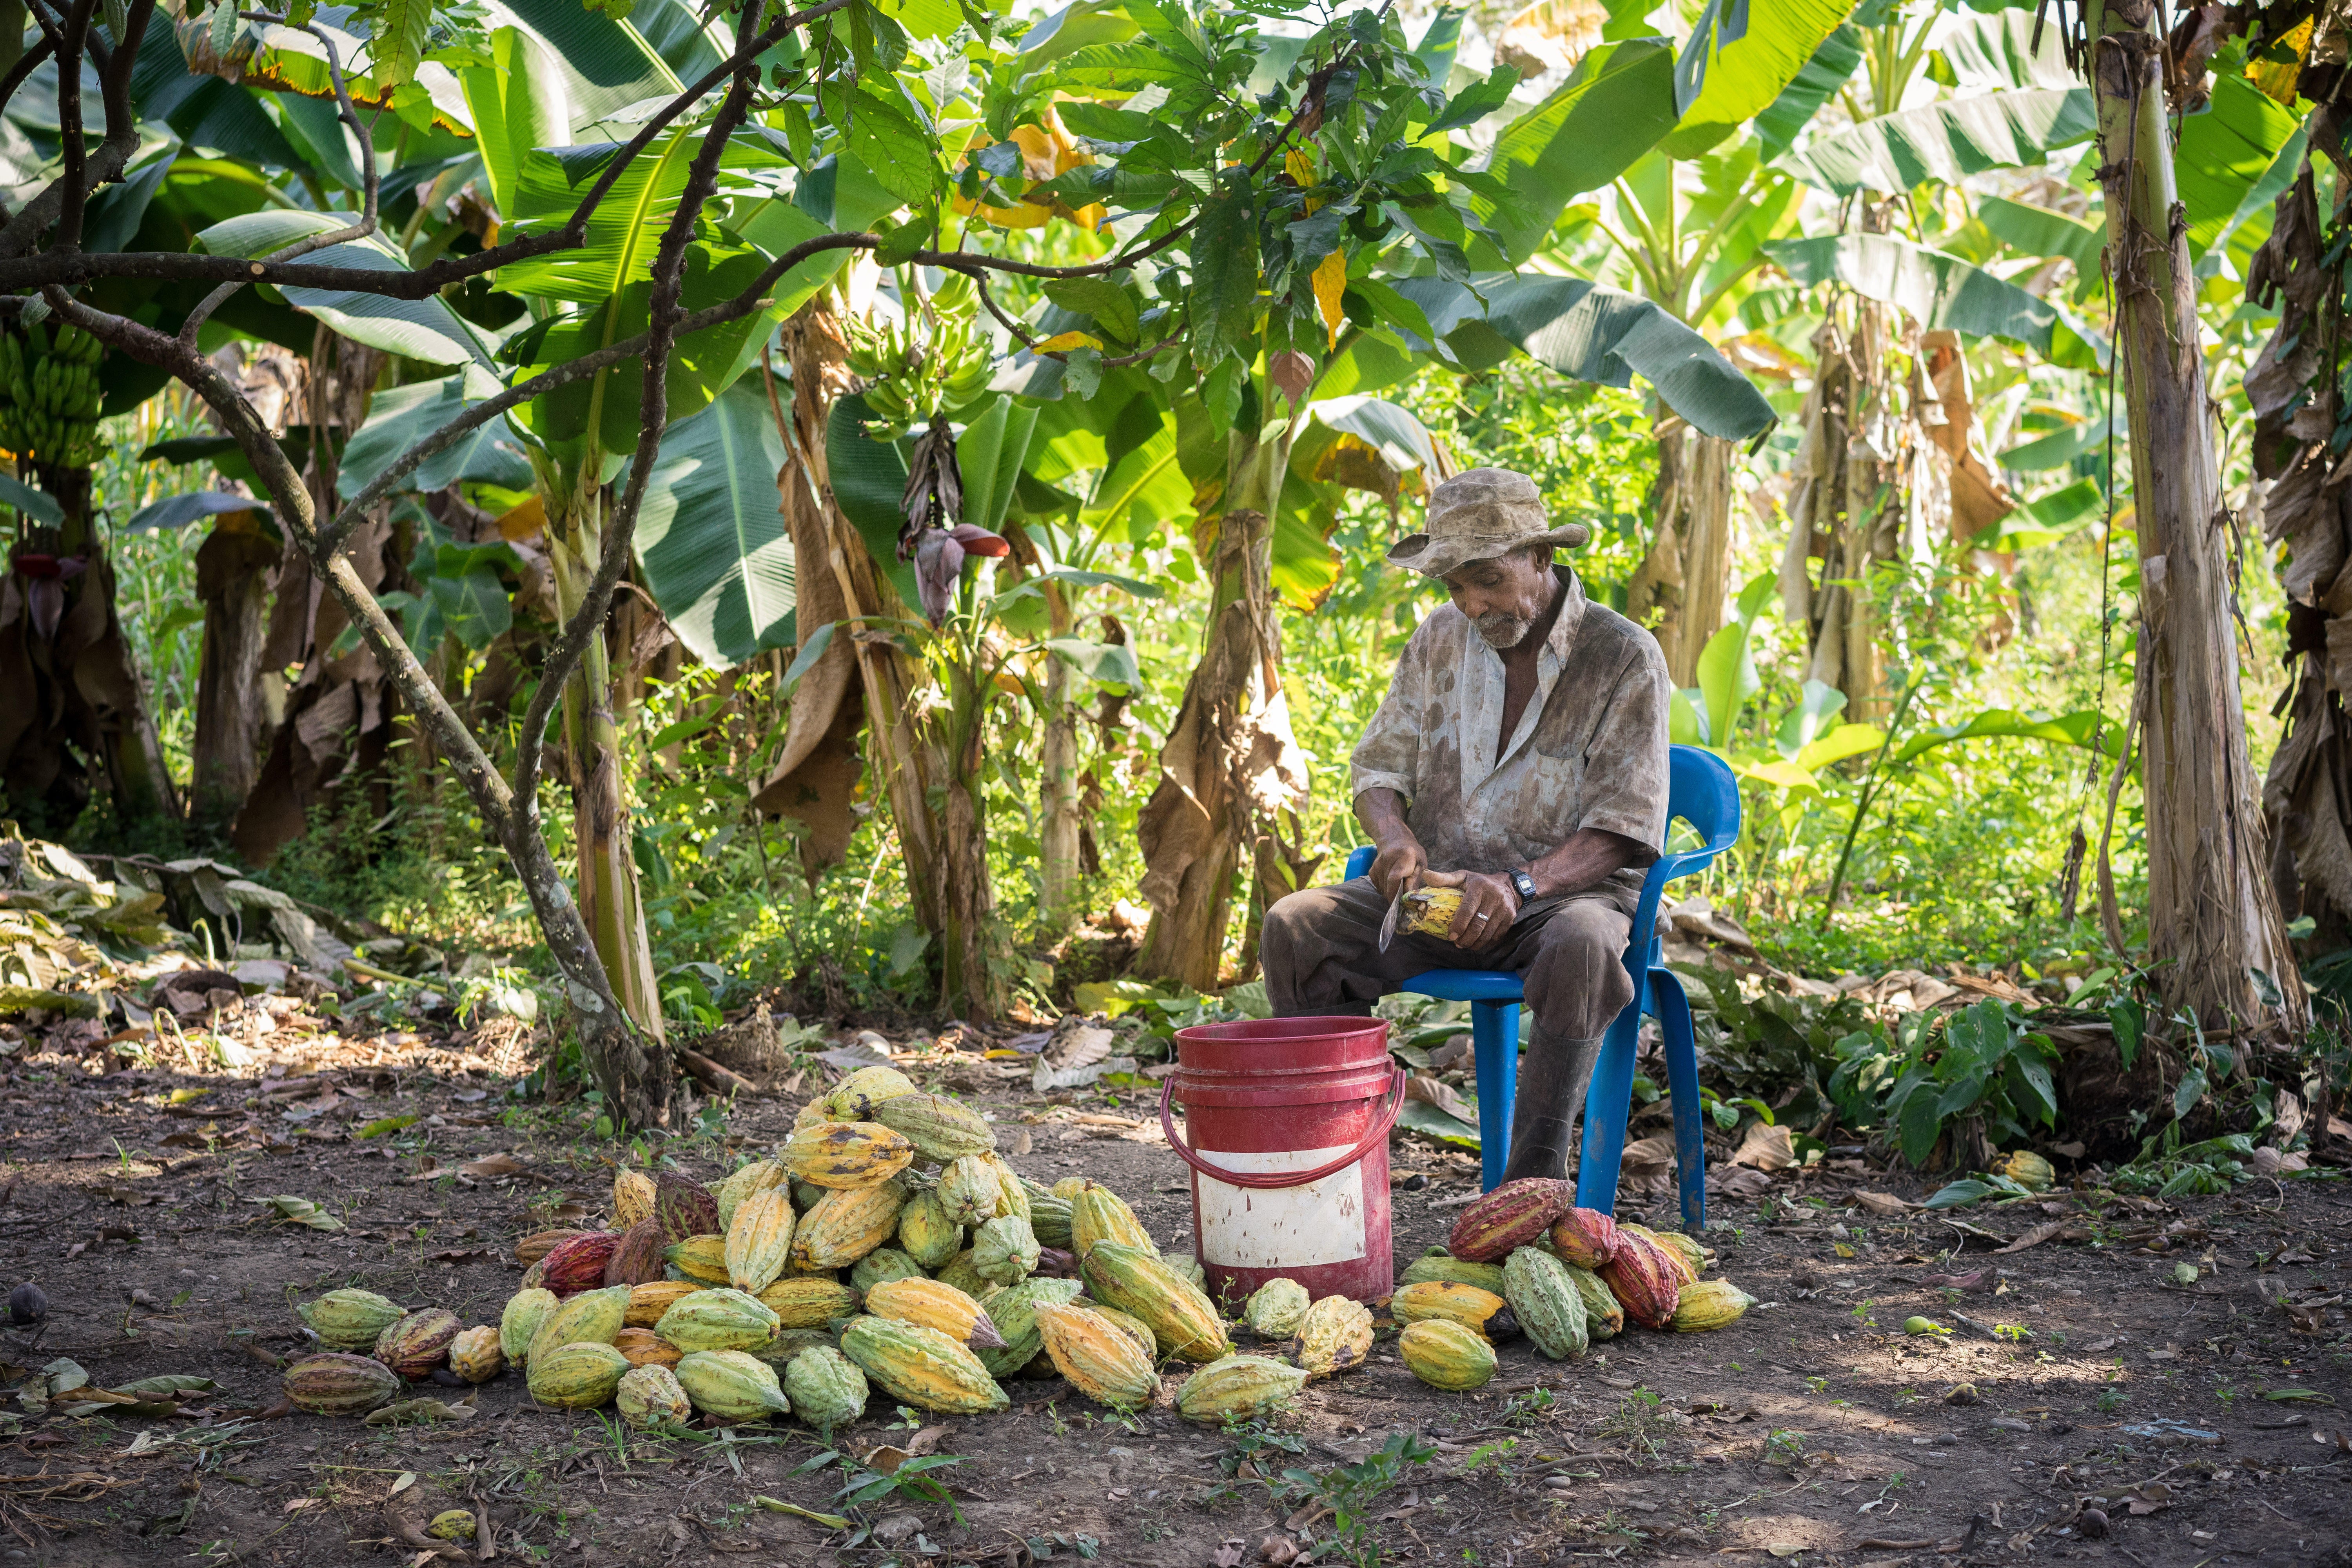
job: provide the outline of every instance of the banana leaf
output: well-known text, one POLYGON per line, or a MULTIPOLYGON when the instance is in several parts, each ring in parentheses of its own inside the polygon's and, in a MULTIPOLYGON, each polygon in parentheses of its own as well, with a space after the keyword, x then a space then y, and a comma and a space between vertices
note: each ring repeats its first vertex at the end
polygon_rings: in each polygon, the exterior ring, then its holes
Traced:
POLYGON ((761 651, 794 643, 795 562, 775 479, 787 454, 762 389, 739 382, 703 411, 666 429, 637 523, 635 548, 652 595, 683 644, 702 662, 722 668, 743 664, 761 651))
MULTIPOLYGON (((341 336, 388 353, 436 364, 472 363, 495 373, 494 340, 436 295, 411 301, 346 290, 289 287, 281 290, 289 304, 320 321, 341 336)), ((267 256, 307 237, 344 228, 356 221, 356 215, 268 208, 213 225, 196 236, 197 247, 207 254, 255 258, 267 256)), ((301 258, 312 264, 390 272, 412 270, 394 238, 380 232, 365 239, 333 245, 301 258)))
POLYGON ((2032 88, 1958 98, 1875 118, 1813 139, 1804 150, 1784 156, 1780 166, 1803 182, 1843 197, 1865 189, 1889 194, 1905 193, 1930 179, 1950 184, 1988 169, 2038 164, 2053 151, 2088 138, 2095 130, 2095 114, 2089 88, 2032 88))

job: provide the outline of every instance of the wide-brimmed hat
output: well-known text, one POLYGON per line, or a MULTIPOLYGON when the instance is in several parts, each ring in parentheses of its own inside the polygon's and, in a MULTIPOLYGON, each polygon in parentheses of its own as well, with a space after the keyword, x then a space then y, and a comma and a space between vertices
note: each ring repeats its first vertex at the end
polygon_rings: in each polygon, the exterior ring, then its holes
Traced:
POLYGON ((1389 562, 1437 578, 1467 562, 1499 557, 1519 547, 1542 542, 1572 549, 1587 542, 1590 528, 1577 521, 1553 527, 1534 480, 1509 469, 1484 467, 1468 469, 1439 484, 1429 497, 1424 531, 1402 539, 1386 552, 1389 562))

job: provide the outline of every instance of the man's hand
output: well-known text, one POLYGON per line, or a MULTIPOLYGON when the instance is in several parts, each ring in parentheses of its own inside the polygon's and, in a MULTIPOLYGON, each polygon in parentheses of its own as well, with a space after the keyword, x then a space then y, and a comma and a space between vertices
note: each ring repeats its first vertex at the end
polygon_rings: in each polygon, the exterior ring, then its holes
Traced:
POLYGON ((1427 877, 1427 857, 1421 844, 1408 831, 1381 844, 1369 874, 1382 896, 1392 900, 1402 891, 1409 891, 1422 885, 1427 877))
POLYGON ((1519 896, 1507 876, 1475 872, 1429 872, 1423 879, 1425 885, 1459 888, 1463 893, 1462 903, 1445 935, 1459 948, 1473 952, 1484 951, 1497 944, 1515 921, 1520 907, 1519 896))

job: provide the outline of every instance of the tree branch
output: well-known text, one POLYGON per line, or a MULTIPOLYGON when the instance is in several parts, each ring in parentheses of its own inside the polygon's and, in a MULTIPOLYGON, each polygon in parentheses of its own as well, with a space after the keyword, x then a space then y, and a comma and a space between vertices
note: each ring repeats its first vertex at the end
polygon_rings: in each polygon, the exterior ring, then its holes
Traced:
POLYGON ((78 252, 88 189, 84 183, 88 155, 82 125, 80 62, 96 0, 76 0, 65 16, 58 43, 57 104, 60 132, 61 173, 56 184, 64 187, 64 200, 53 245, 60 252, 78 252))

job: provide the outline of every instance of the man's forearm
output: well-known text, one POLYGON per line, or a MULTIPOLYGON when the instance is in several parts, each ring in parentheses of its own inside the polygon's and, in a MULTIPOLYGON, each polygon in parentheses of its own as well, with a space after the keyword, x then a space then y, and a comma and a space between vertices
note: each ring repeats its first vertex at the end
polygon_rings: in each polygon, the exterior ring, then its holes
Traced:
POLYGON ((1392 843, 1416 839, 1407 822, 1404 798, 1395 791, 1384 787, 1364 790, 1354 801, 1354 816, 1374 844, 1384 847, 1392 843))
POLYGON ((1656 851, 1633 839, 1601 828, 1580 829, 1554 849, 1526 867, 1541 900, 1570 896, 1591 889, 1622 868, 1646 865, 1655 858, 1656 851))

